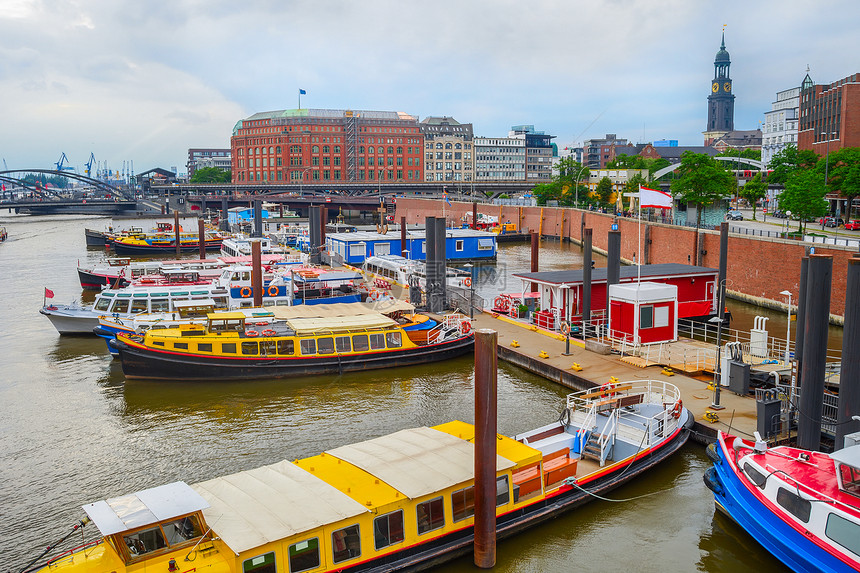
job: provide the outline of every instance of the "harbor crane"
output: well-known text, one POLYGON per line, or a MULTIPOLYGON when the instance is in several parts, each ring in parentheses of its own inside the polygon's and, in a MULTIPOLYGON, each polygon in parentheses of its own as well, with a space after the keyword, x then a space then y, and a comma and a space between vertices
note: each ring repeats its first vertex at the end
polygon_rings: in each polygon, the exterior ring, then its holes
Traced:
POLYGON ((92 166, 95 161, 94 153, 91 152, 90 158, 89 159, 85 164, 86 167, 85 174, 88 177, 90 177, 92 166))
POLYGON ((57 171, 70 170, 74 170, 74 167, 64 165, 68 160, 67 155, 63 152, 58 162, 56 162, 57 171))

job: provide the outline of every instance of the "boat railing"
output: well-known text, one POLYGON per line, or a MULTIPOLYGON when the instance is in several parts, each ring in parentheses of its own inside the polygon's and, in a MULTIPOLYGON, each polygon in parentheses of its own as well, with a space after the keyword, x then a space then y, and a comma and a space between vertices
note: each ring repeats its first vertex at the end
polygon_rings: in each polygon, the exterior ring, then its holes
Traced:
POLYGON ((600 458, 599 460, 600 466, 604 466, 609 453, 614 445, 617 430, 619 409, 618 411, 617 409, 610 412, 609 419, 597 440, 600 451, 600 458))

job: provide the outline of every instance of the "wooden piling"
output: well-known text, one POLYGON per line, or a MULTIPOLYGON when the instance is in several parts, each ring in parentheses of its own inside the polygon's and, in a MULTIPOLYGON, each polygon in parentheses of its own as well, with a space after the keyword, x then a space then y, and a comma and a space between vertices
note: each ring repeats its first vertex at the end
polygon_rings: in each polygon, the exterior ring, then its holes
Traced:
POLYGON ((497 402, 497 332, 490 329, 477 329, 475 333, 475 508, 474 535, 474 563, 478 568, 487 569, 492 568, 496 561, 496 508, 497 402))
POLYGON ((253 297, 253 303, 255 307, 262 307, 263 287, 261 257, 261 241, 251 241, 252 251, 252 272, 251 277, 253 297))
POLYGON ((181 248, 180 234, 179 213, 177 210, 174 210, 174 225, 175 245, 175 249, 177 258, 180 258, 181 248))
POLYGON ((205 228, 203 218, 198 218, 198 232, 199 254, 199 258, 202 260, 206 258, 205 228))

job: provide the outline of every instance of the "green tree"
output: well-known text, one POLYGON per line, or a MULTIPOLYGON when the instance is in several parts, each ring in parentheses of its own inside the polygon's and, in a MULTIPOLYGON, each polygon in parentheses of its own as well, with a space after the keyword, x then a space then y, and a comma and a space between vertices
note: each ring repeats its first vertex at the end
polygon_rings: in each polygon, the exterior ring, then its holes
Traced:
POLYGON ((739 189, 739 195, 752 204, 753 208, 753 220, 756 220, 757 202, 765 197, 767 192, 767 184, 763 182, 761 173, 759 172, 749 181, 739 189))
POLYGON ((610 206, 610 199, 612 192, 612 181, 607 177, 603 177, 596 186, 595 193, 601 206, 608 207, 610 206))
POLYGON ((793 145, 788 145, 773 156, 767 166, 772 170, 768 177, 768 182, 775 184, 785 185, 792 173, 798 170, 805 169, 811 169, 817 166, 819 158, 812 150, 799 150, 793 145))
POLYGON ((190 180, 190 183, 227 183, 231 181, 231 171, 225 171, 215 167, 205 167, 196 170, 190 180))
POLYGON ((637 155, 633 155, 621 154, 611 161, 607 163, 606 167, 609 169, 645 169, 647 166, 644 158, 637 155))
POLYGON ((562 197, 562 185, 558 182, 554 181, 554 182, 539 184, 532 189, 532 193, 535 197, 538 205, 546 205, 548 201, 560 201, 562 197))
POLYGON ((780 206, 786 211, 791 211, 793 218, 797 218, 799 222, 799 231, 804 232, 806 220, 826 215, 828 203, 824 198, 826 191, 823 174, 807 169, 798 169, 789 176, 784 189, 779 196, 780 206))
POLYGON ((757 149, 745 149, 739 150, 735 148, 728 148, 723 152, 719 153, 717 157, 739 157, 761 161, 761 150, 757 149))
MULTIPOLYGON (((822 174, 827 169, 827 187, 829 192, 837 192, 848 200, 849 207, 853 202, 854 198, 860 196, 860 148, 842 148, 819 160, 815 170, 822 174)), ((848 217, 852 216, 850 207, 848 217)))
POLYGON ((680 200, 687 204, 691 203, 697 205, 697 228, 701 225, 702 208, 730 195, 735 187, 735 179, 719 162, 706 154, 697 154, 686 150, 681 157, 681 165, 678 169, 679 178, 671 183, 671 188, 674 194, 678 195, 680 200))

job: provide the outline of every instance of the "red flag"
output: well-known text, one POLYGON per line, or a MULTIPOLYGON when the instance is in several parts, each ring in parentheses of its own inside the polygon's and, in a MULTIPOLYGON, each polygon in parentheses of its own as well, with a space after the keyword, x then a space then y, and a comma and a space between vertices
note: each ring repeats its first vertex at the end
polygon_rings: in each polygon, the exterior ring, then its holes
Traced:
POLYGON ((45 295, 43 295, 47 298, 53 298, 54 296, 54 292, 46 287, 45 290, 45 295))

